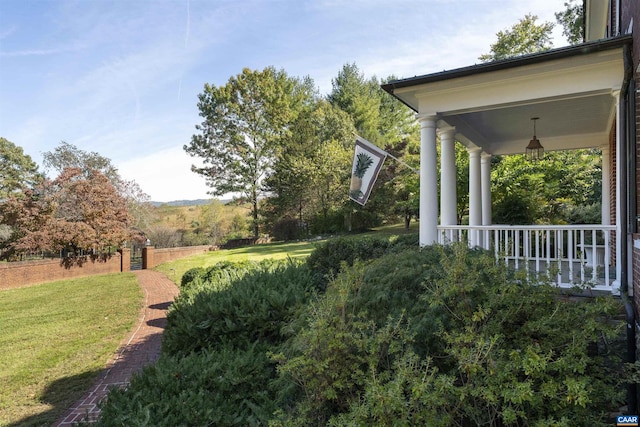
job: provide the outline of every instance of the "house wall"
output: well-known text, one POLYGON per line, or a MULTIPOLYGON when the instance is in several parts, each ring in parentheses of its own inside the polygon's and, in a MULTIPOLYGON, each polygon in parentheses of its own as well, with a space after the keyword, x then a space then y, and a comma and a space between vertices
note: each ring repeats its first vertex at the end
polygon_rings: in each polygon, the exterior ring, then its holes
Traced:
POLYGON ((65 265, 65 261, 69 261, 69 258, 16 262, 0 263, 0 289, 5 289, 21 287, 34 284, 89 276, 93 275, 115 273, 120 272, 122 267, 122 257, 120 253, 116 253, 109 256, 91 257, 82 257, 80 263, 75 262, 71 264, 65 265))
MULTIPOLYGON (((633 237, 632 262, 632 271, 633 277, 632 279, 633 293, 636 299, 640 292, 640 234, 634 234, 633 237)), ((640 311, 638 307, 638 300, 634 306, 636 319, 639 319, 640 311)))
POLYGON ((637 69, 640 62, 640 3, 636 0, 623 0, 621 3, 621 33, 626 33, 633 19, 633 29, 632 29, 634 36, 633 50, 634 64, 634 68, 637 69))

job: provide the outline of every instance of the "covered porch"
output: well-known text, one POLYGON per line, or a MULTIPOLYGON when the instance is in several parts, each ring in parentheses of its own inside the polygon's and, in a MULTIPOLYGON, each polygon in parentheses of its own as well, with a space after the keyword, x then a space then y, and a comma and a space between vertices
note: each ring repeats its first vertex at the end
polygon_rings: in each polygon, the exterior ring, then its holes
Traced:
POLYGON ((461 241, 490 250, 511 266, 531 274, 542 274, 558 286, 567 287, 582 285, 603 291, 619 293, 622 264, 620 256, 628 239, 625 223, 627 212, 625 203, 629 184, 626 178, 626 122, 620 95, 628 75, 627 54, 632 38, 625 36, 516 58, 390 82, 382 88, 416 111, 421 127, 420 207, 420 245, 461 241), (532 118, 537 118, 537 135, 546 151, 596 148, 602 152, 602 220, 600 224, 576 225, 492 225, 491 172, 491 156, 524 153, 533 133, 532 118), (469 225, 457 224, 456 166, 454 149, 456 141, 463 143, 469 154, 469 225), (438 135, 440 146, 440 177, 437 176, 437 147, 438 135))

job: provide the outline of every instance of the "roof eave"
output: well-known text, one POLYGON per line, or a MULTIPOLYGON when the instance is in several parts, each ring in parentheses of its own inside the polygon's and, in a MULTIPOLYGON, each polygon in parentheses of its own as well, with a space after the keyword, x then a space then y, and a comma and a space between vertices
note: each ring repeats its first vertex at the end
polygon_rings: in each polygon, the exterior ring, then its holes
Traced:
POLYGON ((396 89, 409 87, 474 75, 519 67, 554 60, 619 48, 623 46, 632 44, 632 35, 622 36, 560 48, 538 53, 520 56, 519 57, 479 64, 405 79, 394 80, 382 85, 382 89, 395 97, 415 111, 415 108, 393 94, 396 89))

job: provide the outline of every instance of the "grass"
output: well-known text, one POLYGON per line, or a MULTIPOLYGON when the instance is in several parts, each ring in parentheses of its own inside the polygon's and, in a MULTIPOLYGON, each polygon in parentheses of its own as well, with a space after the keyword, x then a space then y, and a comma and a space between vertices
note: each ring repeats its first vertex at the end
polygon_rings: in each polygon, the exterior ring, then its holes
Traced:
MULTIPOLYGON (((161 264, 154 269, 161 272, 179 286, 182 275, 188 270, 197 267, 208 267, 222 261, 241 261, 245 260, 258 261, 268 258, 276 259, 306 257, 313 251, 318 243, 325 239, 318 239, 310 241, 269 243, 228 250, 221 250, 193 256, 161 264)), ((396 235, 408 233, 414 233, 418 231, 418 223, 413 221, 407 231, 402 223, 378 227, 362 235, 396 235)))
POLYGON ((22 288, 0 291, 0 399, 0 425, 40 426, 53 424, 91 386, 97 374, 103 369, 125 335, 133 326, 141 308, 142 293, 133 274, 124 273, 61 281, 22 288))
POLYGON ((276 259, 306 257, 314 250, 318 240, 313 241, 291 242, 281 243, 283 242, 256 245, 228 250, 222 250, 209 252, 205 254, 197 255, 161 264, 154 269, 161 272, 170 279, 179 285, 182 275, 188 270, 195 267, 208 267, 222 261, 241 261, 245 260, 258 261, 269 258, 276 259))
MULTIPOLYGON (((0 404, 0 426, 39 426, 52 424, 89 388, 136 320, 141 306, 142 295, 135 276, 127 273, 84 278, 0 291, 0 404)), ((306 257, 313 251, 319 240, 311 241, 267 244, 212 252, 162 264, 156 268, 178 284, 184 272, 193 267, 207 267, 224 260, 232 261, 306 257)), ((392 235, 406 232, 402 226, 393 225, 376 229, 371 233, 392 235)), ((415 233, 416 227, 414 223, 409 231, 415 233)))

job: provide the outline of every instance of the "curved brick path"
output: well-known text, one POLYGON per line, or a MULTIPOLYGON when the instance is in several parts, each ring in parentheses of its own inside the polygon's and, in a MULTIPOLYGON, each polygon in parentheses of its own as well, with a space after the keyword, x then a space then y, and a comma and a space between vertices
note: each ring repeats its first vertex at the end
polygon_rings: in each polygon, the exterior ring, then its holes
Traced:
POLYGON ((162 334, 166 324, 166 312, 170 304, 178 294, 179 290, 174 283, 161 273, 149 270, 135 271, 139 283, 144 293, 145 302, 138 321, 135 327, 121 343, 120 347, 92 388, 57 422, 52 426, 59 427, 71 426, 78 421, 85 420, 94 421, 100 412, 96 404, 107 394, 109 387, 120 387, 127 384, 132 374, 140 370, 146 365, 155 362, 160 355, 162 334))

